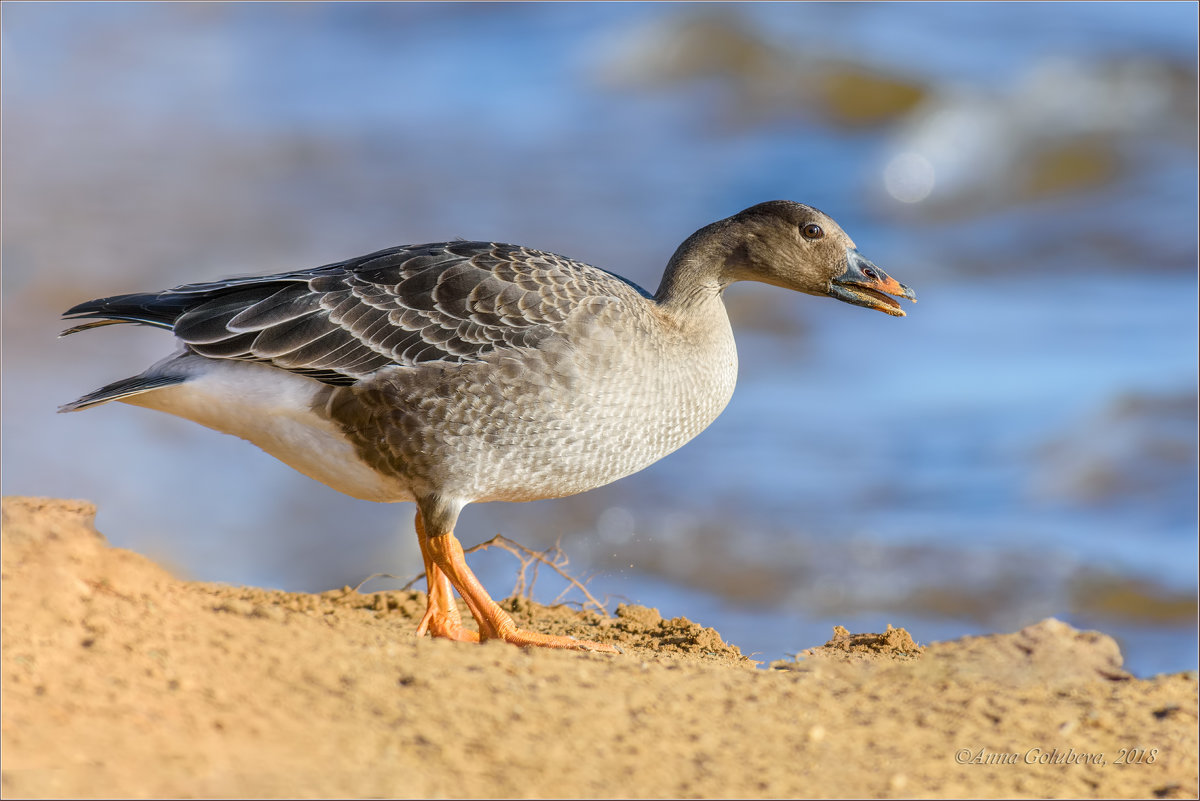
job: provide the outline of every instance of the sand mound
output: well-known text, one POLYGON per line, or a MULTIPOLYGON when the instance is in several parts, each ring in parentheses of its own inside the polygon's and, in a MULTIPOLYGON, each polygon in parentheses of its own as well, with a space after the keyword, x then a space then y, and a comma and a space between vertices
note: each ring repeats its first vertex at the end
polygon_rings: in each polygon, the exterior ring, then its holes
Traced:
POLYGON ((180 581, 141 556, 109 546, 92 525, 94 508, 81 502, 9 497, 3 506, 3 793, 6 797, 89 796, 707 797, 982 796, 1195 797, 1197 793, 1197 687, 1194 673, 1140 680, 1125 674, 1113 640, 1050 620, 1013 634, 919 646, 903 628, 865 636, 839 628, 830 643, 760 671, 716 632, 683 618, 664 620, 655 610, 623 605, 612 619, 515 600, 508 604, 524 626, 620 644, 624 656, 523 650, 501 644, 463 645, 412 636, 424 602, 422 593, 334 591, 308 595, 180 581))

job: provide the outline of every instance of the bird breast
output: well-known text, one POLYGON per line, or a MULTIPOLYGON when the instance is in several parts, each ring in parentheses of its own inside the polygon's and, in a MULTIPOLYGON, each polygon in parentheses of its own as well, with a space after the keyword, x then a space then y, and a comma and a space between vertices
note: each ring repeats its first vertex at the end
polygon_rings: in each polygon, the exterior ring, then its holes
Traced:
POLYGON ((532 349, 508 349, 491 354, 478 363, 389 368, 355 386, 331 390, 326 413, 343 427, 364 461, 407 486, 415 498, 431 492, 465 501, 522 501, 565 496, 595 488, 642 469, 683 445, 714 421, 732 396, 737 372, 736 349, 724 307, 716 297, 703 322, 694 316, 684 323, 663 317, 649 300, 637 307, 607 299, 593 299, 571 317, 560 336, 548 338, 532 349))

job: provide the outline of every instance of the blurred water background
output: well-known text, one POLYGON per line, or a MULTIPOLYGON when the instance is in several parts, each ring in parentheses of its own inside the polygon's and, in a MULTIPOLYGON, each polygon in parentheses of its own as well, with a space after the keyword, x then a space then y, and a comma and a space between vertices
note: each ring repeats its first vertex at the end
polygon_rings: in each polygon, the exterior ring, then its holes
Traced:
MULTIPOLYGON (((356 502, 295 473, 242 441, 119 403, 83 414, 55 415, 55 406, 166 355, 172 343, 161 331, 121 326, 57 341, 59 312, 84 299, 226 276, 316 266, 396 244, 463 238, 515 242, 587 260, 653 289, 672 250, 696 228, 763 200, 790 197, 835 216, 867 256, 919 293, 905 320, 757 285, 736 285, 727 294, 741 355, 740 386, 725 414, 693 443, 638 475, 573 499, 468 507, 458 532, 468 546, 499 532, 539 549, 558 541, 595 592, 713 625, 744 650, 769 660, 824 641, 835 623, 866 631, 904 624, 922 641, 1015 628, 1051 615, 1118 636, 1135 673, 1196 668, 1197 561, 1197 7, 1194 3, 1006 4, 769 4, 5 3, 3 10, 3 492, 91 499, 99 505, 98 526, 115 544, 151 555, 186 577, 312 591, 354 584, 376 570, 409 577, 421 571, 409 507, 356 502)), ((510 556, 489 552, 472 558, 486 584, 502 597, 517 570, 510 556)), ((536 596, 549 602, 560 590, 543 574, 536 596)))

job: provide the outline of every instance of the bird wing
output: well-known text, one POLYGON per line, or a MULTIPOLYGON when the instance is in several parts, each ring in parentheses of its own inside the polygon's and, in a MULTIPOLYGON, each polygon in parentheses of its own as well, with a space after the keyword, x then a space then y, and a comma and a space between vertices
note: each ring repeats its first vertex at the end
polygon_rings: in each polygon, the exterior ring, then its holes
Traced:
POLYGON ((70 309, 64 318, 102 318, 70 329, 65 334, 117 321, 167 327, 193 351, 207 357, 260 361, 332 384, 350 384, 387 365, 409 366, 432 362, 455 363, 477 361, 497 349, 528 348, 559 331, 572 310, 589 299, 648 293, 624 279, 561 256, 511 245, 463 241, 391 248, 347 261, 303 271, 185 285, 161 293, 125 295, 91 301, 70 309))

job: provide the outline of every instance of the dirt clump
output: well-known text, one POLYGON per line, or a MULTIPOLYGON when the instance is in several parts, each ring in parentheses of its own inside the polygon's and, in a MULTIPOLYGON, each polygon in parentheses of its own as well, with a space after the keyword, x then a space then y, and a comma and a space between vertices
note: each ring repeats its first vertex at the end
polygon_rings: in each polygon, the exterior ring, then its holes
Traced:
MULTIPOLYGON (((852 633, 842 626, 834 626, 834 636, 822 646, 805 650, 797 654, 797 658, 868 662, 887 661, 906 661, 918 659, 926 649, 914 641, 908 631, 902 628, 897 629, 889 624, 884 633, 852 633)), ((783 661, 771 664, 773 668, 788 668, 790 663, 783 661)))

